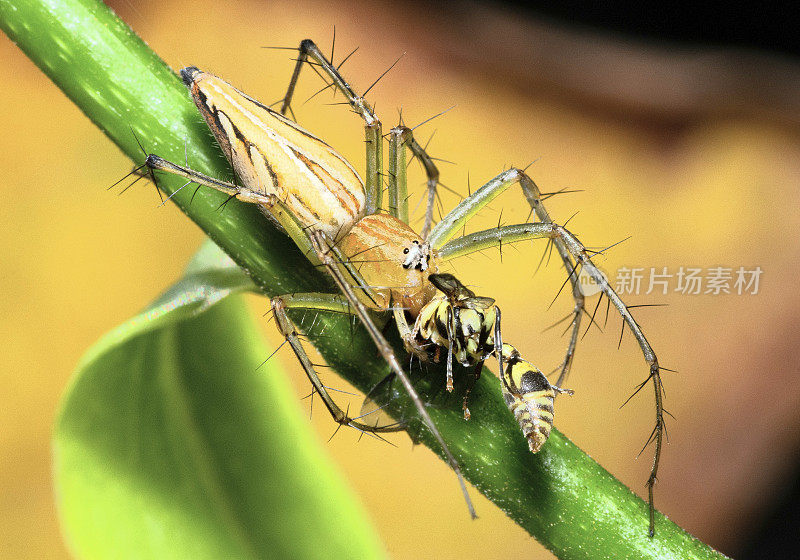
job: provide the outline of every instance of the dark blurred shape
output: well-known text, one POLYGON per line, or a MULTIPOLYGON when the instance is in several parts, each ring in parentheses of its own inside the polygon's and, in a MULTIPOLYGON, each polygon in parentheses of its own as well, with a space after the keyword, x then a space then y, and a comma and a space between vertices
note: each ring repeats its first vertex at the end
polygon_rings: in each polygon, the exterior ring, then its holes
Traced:
POLYGON ((664 3, 567 2, 561 3, 460 0, 446 3, 418 1, 410 3, 410 14, 418 15, 405 28, 419 44, 452 68, 491 80, 503 79, 528 94, 548 96, 645 128, 676 131, 707 119, 747 117, 760 118, 796 128, 800 123, 800 51, 794 26, 788 23, 798 8, 773 4, 737 6, 731 3, 717 9, 701 5, 672 6, 664 3))
POLYGON ((497 2, 523 10, 531 15, 544 16, 572 25, 579 24, 592 27, 599 31, 625 34, 632 38, 670 42, 691 43, 708 46, 744 47, 795 55, 800 54, 800 44, 796 26, 789 23, 793 13, 797 16, 800 11, 796 2, 741 3, 729 2, 716 5, 712 3, 610 2, 568 0, 559 2, 530 1, 526 2, 497 2))
POLYGON ((773 498, 773 508, 762 521, 760 527, 754 527, 753 533, 747 543, 735 557, 739 560, 768 560, 800 558, 800 465, 796 465, 796 471, 786 479, 782 492, 776 492, 773 498))

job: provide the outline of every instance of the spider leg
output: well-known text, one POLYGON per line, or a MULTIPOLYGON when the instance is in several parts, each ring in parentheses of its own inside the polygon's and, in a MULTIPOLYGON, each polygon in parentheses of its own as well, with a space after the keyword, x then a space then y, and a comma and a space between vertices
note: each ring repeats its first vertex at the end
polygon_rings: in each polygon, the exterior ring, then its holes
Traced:
MULTIPOLYGON (((656 478, 663 444, 664 426, 663 389, 657 357, 650 344, 629 309, 609 283, 604 274, 595 266, 583 244, 570 232, 561 226, 550 222, 540 222, 500 227, 469 234, 444 244, 440 249, 440 256, 444 261, 503 243, 507 244, 532 239, 553 239, 557 246, 564 246, 576 264, 572 271, 579 265, 589 275, 620 314, 624 322, 633 334, 649 367, 649 374, 645 382, 652 380, 654 389, 656 410, 656 420, 652 438, 655 443, 654 459, 647 483, 650 507, 650 534, 654 534, 654 524, 655 514, 653 498, 653 488, 656 478)), ((561 386, 562 376, 555 385, 561 386)))
POLYGON ((363 96, 358 95, 352 87, 342 76, 337 67, 330 62, 313 41, 305 38, 298 47, 299 54, 280 112, 284 115, 289 111, 301 70, 306 63, 325 80, 325 75, 331 80, 330 84, 343 94, 352 110, 365 121, 366 161, 366 214, 374 214, 382 207, 382 188, 383 150, 382 126, 373 109, 363 96))
POLYGON ((406 223, 409 223, 409 218, 407 184, 407 167, 406 150, 410 150, 414 157, 418 158, 422 164, 426 174, 427 194, 426 211, 421 236, 425 240, 432 226, 433 213, 439 178, 439 172, 431 157, 415 138, 411 129, 402 125, 391 129, 389 136, 388 188, 389 200, 388 209, 390 213, 406 223))
MULTIPOLYGON (((343 78, 338 67, 334 66, 320 50, 313 41, 306 39, 298 47, 299 55, 280 112, 285 115, 289 111, 301 70, 306 62, 323 78, 327 76, 331 80, 330 85, 342 93, 353 111, 365 121, 366 146, 366 214, 373 214, 382 208, 383 183, 382 179, 383 163, 382 126, 373 108, 364 97, 356 93, 352 86, 343 78)), ((388 211, 408 224, 405 148, 410 149, 423 165, 427 178, 427 204, 422 236, 426 237, 431 228, 436 191, 438 183, 439 172, 433 160, 413 136, 412 129, 400 125, 390 132, 389 195, 388 211), (401 175, 403 179, 393 179, 401 175), (398 139, 402 148, 398 148, 398 139)))
POLYGON ((322 293, 310 293, 279 296, 272 298, 271 307, 279 329, 297 357, 316 393, 320 396, 335 422, 341 425, 346 425, 365 432, 391 432, 403 430, 404 426, 397 424, 379 426, 366 424, 348 416, 346 412, 337 405, 320 379, 299 338, 297 327, 287 313, 287 309, 301 309, 345 313, 349 314, 351 309, 348 303, 340 296, 322 293))
POLYGON ((404 222, 409 224, 409 211, 407 185, 407 168, 406 151, 413 137, 409 129, 401 126, 390 129, 389 136, 389 158, 387 171, 388 177, 388 209, 389 213, 404 222))
POLYGON ((370 421, 374 424, 380 423, 385 416, 388 422, 394 423, 406 429, 407 425, 403 420, 396 421, 385 413, 386 404, 379 404, 382 402, 388 402, 392 396, 392 383, 395 377, 394 372, 389 372, 383 379, 374 386, 366 395, 359 414, 361 418, 369 417, 370 421))
MULTIPOLYGON (((503 192, 518 183, 533 212, 541 223, 554 223, 542 202, 542 197, 538 188, 531 178, 520 169, 512 168, 501 173, 489 181, 460 203, 433 228, 427 240, 432 249, 440 249, 479 211, 503 192)), ((568 280, 571 286, 574 303, 570 327, 572 331, 565 357, 560 367, 561 371, 556 382, 558 386, 565 382, 571 368, 578 340, 582 315, 584 311, 584 296, 580 288, 578 276, 575 272, 578 265, 573 259, 572 253, 562 238, 554 235, 553 242, 568 273, 568 280)), ((505 238, 501 236, 497 243, 505 243, 505 238)))
MULTIPOLYGON (((177 175, 186 178, 189 182, 214 189, 228 195, 229 199, 235 198, 241 201, 257 205, 263 214, 285 231, 307 256, 314 257, 314 253, 308 240, 308 236, 297 221, 274 194, 259 192, 243 186, 213 178, 183 166, 178 165, 151 153, 146 159, 145 164, 151 171, 161 171, 177 175)), ((151 179, 155 182, 155 175, 151 175, 151 179)), ((227 203, 227 199, 223 204, 227 203)))
MULTIPOLYGON (((349 285, 356 290, 355 293, 357 298, 370 309, 382 311, 387 310, 379 303, 380 298, 374 289, 366 282, 356 266, 350 259, 346 258, 335 244, 331 244, 329 249, 333 258, 334 264, 348 281, 349 285)), ((313 257, 316 258, 316 253, 314 253, 313 257)))
POLYGON ((431 229, 433 221, 433 214, 439 181, 439 172, 431 157, 427 152, 425 148, 418 143, 416 139, 412 137, 409 147, 415 157, 419 159, 422 164, 426 174, 426 183, 427 187, 426 198, 426 208, 423 226, 421 232, 421 238, 426 239, 431 229))
POLYGON ((327 269, 342 293, 350 303, 384 359, 401 382, 412 400, 421 418, 440 446, 451 467, 456 474, 470 513, 473 518, 477 517, 466 487, 460 468, 458 464, 431 418, 424 404, 411 383, 408 376, 401 366, 397 357, 378 327, 374 323, 363 303, 358 299, 341 271, 336 265, 330 250, 330 244, 323 231, 316 230, 310 233, 310 238, 319 259, 327 269))
POLYGON ((151 153, 145 160, 145 164, 150 170, 168 172, 185 178, 194 183, 212 188, 245 202, 262 205, 270 207, 278 201, 274 195, 256 192, 241 186, 228 182, 218 180, 183 166, 178 165, 151 153))
POLYGON ((426 362, 429 358, 426 346, 419 344, 416 339, 416 332, 407 322, 405 311, 399 306, 394 306, 392 310, 395 323, 405 348, 408 353, 413 355, 421 362, 426 362))

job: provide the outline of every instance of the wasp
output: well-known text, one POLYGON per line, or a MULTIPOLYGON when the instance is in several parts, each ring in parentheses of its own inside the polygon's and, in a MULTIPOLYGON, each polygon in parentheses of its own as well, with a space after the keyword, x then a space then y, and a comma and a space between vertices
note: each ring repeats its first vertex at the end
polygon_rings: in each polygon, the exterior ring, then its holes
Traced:
MULTIPOLYGON (((299 45, 297 62, 280 110, 275 111, 215 76, 190 66, 180 72, 193 100, 233 168, 240 183, 222 181, 150 154, 144 164, 149 170, 177 174, 198 185, 213 188, 243 202, 255 204, 316 264, 328 271, 341 293, 289 294, 272 298, 271 308, 277 324, 335 422, 366 432, 384 432, 402 429, 401 425, 370 425, 348 415, 329 395, 299 339, 299 330, 287 313, 288 309, 325 310, 353 314, 360 319, 381 354, 412 399, 421 418, 438 441, 457 476, 472 516, 476 516, 458 465, 438 431, 393 350, 371 317, 370 311, 391 313, 406 349, 423 360, 437 360, 447 351, 447 391, 453 391, 453 359, 472 369, 476 380, 486 359, 493 356, 499 363, 504 397, 535 454, 543 446, 552 427, 554 400, 571 368, 584 307, 584 297, 579 287, 578 268, 590 276, 622 317, 639 344, 651 373, 640 388, 652 379, 656 397, 655 457, 648 485, 650 497, 650 532, 654 530, 653 490, 663 439, 662 388, 657 357, 629 310, 591 260, 592 253, 566 228, 554 222, 542 203, 544 197, 530 176, 518 168, 507 169, 483 185, 434 224, 433 213, 439 174, 435 163, 408 127, 401 125, 388 131, 388 166, 384 174, 384 138, 381 122, 367 100, 355 90, 311 40, 305 40, 299 45), (501 342, 500 311, 491 298, 478 297, 452 275, 439 272, 444 263, 475 251, 530 239, 543 239, 554 246, 567 272, 574 302, 571 318, 571 336, 557 382, 552 384, 510 344, 501 342), (366 172, 364 180, 352 165, 323 140, 291 120, 291 103, 301 70, 307 63, 330 81, 326 85, 343 93, 350 108, 363 119, 366 144, 366 172), (537 221, 457 235, 469 220, 500 194, 516 184, 520 187, 537 221), (406 174, 408 152, 422 163, 427 176, 427 205, 420 233, 409 226, 406 174), (388 182, 388 200, 383 199, 384 176, 388 182)), ((467 403, 470 387, 462 404, 465 418, 470 415, 467 403)))
POLYGON ((421 311, 416 320, 412 334, 422 343, 428 341, 438 348, 447 348, 446 390, 453 391, 453 377, 452 364, 454 357, 463 367, 473 367, 473 383, 467 389, 463 398, 464 419, 469 420, 468 399, 474 384, 480 376, 485 360, 493 355, 500 365, 500 375, 504 400, 516 418, 528 442, 531 452, 537 453, 547 440, 553 425, 554 400, 557 393, 573 394, 571 391, 552 385, 538 368, 523 359, 516 348, 502 341, 500 323, 501 313, 493 298, 478 297, 451 274, 433 274, 428 278, 443 294, 433 298, 421 311))

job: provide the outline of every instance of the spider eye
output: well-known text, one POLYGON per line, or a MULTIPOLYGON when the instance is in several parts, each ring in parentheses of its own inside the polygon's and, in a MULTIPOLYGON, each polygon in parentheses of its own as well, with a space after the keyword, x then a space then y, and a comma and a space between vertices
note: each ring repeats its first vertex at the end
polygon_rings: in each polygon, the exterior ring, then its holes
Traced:
POLYGON ((408 248, 405 248, 403 251, 404 254, 408 254, 409 250, 408 248))

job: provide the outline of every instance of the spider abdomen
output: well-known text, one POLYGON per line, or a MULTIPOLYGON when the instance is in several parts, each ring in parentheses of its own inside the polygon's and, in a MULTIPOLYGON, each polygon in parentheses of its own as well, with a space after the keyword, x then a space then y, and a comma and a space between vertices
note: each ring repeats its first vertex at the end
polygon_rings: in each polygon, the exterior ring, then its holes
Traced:
POLYGON ((248 96, 214 75, 189 67, 180 71, 184 81, 189 88, 194 101, 244 186, 256 193, 275 195, 303 225, 322 230, 333 240, 347 233, 350 229, 365 213, 365 188, 361 178, 351 164, 330 146, 289 119, 248 96))

